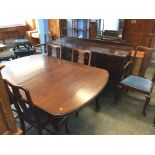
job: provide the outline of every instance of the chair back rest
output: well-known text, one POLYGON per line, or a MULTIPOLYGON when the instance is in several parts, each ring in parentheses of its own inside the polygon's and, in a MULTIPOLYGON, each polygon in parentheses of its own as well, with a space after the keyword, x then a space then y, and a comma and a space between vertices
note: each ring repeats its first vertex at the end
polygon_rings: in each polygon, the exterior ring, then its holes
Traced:
POLYGON ((90 65, 91 63, 91 51, 87 50, 73 49, 72 52, 72 62, 80 63, 81 64, 90 65))
POLYGON ((132 67, 132 74, 135 75, 144 77, 145 73, 146 70, 150 62, 151 56, 153 51, 155 51, 155 49, 154 48, 150 48, 142 46, 137 46, 134 51, 133 49, 131 53, 131 58, 133 62, 132 67))
POLYGON ((10 103, 14 105, 20 118, 21 118, 30 122, 34 121, 34 120, 39 122, 38 119, 37 113, 34 106, 29 92, 28 89, 22 87, 18 85, 14 85, 8 81, 9 80, 4 79, 5 86, 10 100, 10 103))
POLYGON ((57 57, 55 58, 60 58, 61 60, 62 54, 61 46, 52 44, 48 44, 50 45, 47 45, 47 52, 48 56, 57 57))

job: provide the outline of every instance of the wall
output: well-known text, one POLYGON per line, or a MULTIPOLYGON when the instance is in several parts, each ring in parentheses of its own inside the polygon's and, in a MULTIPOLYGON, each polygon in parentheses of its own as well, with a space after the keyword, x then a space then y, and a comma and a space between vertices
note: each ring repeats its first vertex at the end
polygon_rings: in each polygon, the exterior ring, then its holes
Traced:
POLYGON ((55 39, 60 38, 60 28, 59 19, 48 19, 48 21, 49 31, 53 33, 55 39))
POLYGON ((31 31, 36 30, 36 20, 38 19, 26 19, 26 25, 28 26, 28 30, 31 31))
POLYGON ((72 19, 67 19, 67 35, 68 37, 72 37, 72 19))
POLYGON ((15 38, 24 37, 25 35, 25 33, 28 29, 26 25, 14 25, 12 26, 0 27, 0 39, 5 45, 7 42, 7 40, 15 38))

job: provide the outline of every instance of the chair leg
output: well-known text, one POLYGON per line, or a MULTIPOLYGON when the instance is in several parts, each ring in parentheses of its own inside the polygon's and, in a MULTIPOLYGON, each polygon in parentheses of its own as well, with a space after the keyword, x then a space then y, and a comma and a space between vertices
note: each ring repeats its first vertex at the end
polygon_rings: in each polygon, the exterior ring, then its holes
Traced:
POLYGON ((58 124, 56 128, 56 132, 59 136, 60 135, 64 134, 64 131, 69 132, 67 128, 67 127, 66 123, 68 122, 65 122, 61 124, 58 124), (67 129, 67 130, 66 131, 66 129, 67 129))
POLYGON ((19 117, 21 128, 23 132, 22 133, 24 136, 25 134, 26 133, 24 120, 19 117))
POLYGON ((69 129, 67 129, 67 120, 64 120, 64 122, 61 121, 64 118, 51 118, 50 121, 56 131, 56 134, 60 135, 64 133, 65 130, 68 132, 67 130, 69 129), (66 130, 67 129, 67 130, 66 130))
POLYGON ((36 129, 38 130, 38 134, 41 135, 42 135, 42 129, 43 128, 39 127, 36 129))
POLYGON ((150 101, 151 96, 150 98, 150 96, 146 96, 145 104, 144 105, 142 113, 143 116, 146 116, 146 109, 150 101))
POLYGON ((65 130, 68 135, 69 133, 68 124, 68 120, 65 125, 65 130))

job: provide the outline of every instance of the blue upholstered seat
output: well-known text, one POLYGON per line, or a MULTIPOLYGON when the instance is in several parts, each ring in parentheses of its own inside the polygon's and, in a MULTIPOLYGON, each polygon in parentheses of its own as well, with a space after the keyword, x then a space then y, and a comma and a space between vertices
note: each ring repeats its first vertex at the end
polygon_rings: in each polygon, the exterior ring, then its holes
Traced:
POLYGON ((126 85, 130 87, 132 87, 140 90, 145 91, 149 93, 150 93, 150 92, 152 88, 153 82, 151 80, 145 79, 144 78, 132 75, 129 76, 120 82, 121 84, 126 85))

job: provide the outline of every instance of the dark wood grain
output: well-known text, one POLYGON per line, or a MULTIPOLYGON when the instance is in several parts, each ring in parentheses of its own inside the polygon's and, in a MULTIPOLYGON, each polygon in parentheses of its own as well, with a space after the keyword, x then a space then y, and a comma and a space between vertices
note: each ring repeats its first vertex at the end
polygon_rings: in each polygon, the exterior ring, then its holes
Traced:
POLYGON ((123 39, 129 42, 130 42, 133 47, 140 46, 142 46, 151 47, 153 39, 155 34, 154 35, 155 29, 155 19, 125 19, 123 29, 123 39))
POLYGON ((18 59, 5 63, 6 67, 2 70, 3 77, 7 79, 11 82, 15 84, 19 84, 25 87, 29 90, 34 104, 45 111, 55 116, 61 116, 66 115, 75 111, 79 109, 85 105, 91 100, 95 98, 102 89, 104 88, 108 81, 109 75, 106 70, 88 66, 50 57, 41 55, 33 55, 35 56, 30 56, 18 59))
POLYGON ((13 118, 13 114, 11 110, 9 99, 7 92, 5 88, 5 87, 2 75, 1 74, 1 69, 5 67, 4 65, 0 64, 0 135, 3 134, 15 134, 17 132, 17 128, 14 117, 13 118))

